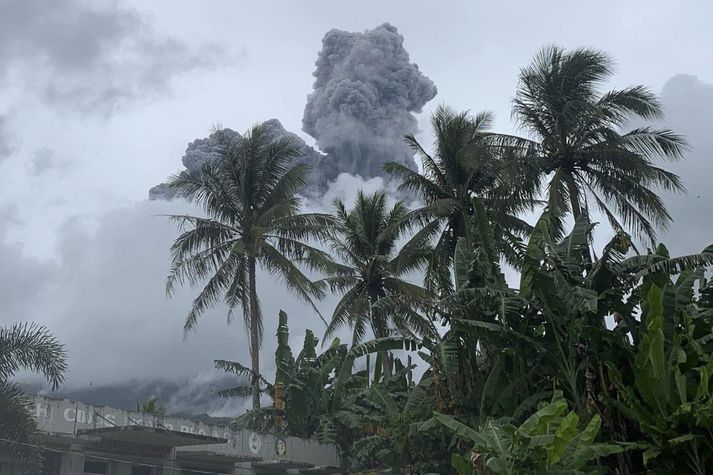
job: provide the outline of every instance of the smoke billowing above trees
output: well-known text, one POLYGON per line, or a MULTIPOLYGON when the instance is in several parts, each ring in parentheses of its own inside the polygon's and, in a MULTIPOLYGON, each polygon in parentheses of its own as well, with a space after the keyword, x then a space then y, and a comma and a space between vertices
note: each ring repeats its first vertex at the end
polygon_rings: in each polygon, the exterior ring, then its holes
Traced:
MULTIPOLYGON (((276 118, 265 121, 275 138, 291 136, 302 150, 298 161, 310 165, 309 185, 304 192, 313 197, 321 196, 342 172, 367 178, 383 176, 383 163, 394 161, 415 169, 414 155, 404 141, 404 134, 417 132, 417 120, 413 114, 420 112, 423 106, 436 95, 437 89, 433 82, 421 72, 416 64, 412 63, 403 45, 404 38, 393 25, 386 23, 372 30, 356 33, 333 29, 326 34, 316 64, 314 90, 308 97, 303 118, 303 130, 315 138, 324 155, 308 145, 297 135, 286 130, 276 118)), ((182 160, 188 170, 198 170, 215 156, 216 138, 214 133, 206 138, 197 139, 189 143, 182 160)), ((163 183, 152 188, 149 193, 150 199, 170 199, 174 197, 163 183)), ((223 131, 241 139, 240 133, 229 129, 223 131)))
MULTIPOLYGON (((318 197, 327 191, 329 183, 335 179, 339 173, 336 169, 333 161, 321 154, 294 133, 287 131, 277 119, 271 119, 262 123, 274 139, 289 136, 301 151, 297 161, 309 165, 308 181, 309 185, 303 192, 311 197, 318 197)), ((224 128, 210 134, 207 138, 197 139, 189 143, 182 158, 182 163, 187 170, 200 171, 203 165, 213 160, 219 156, 219 147, 218 134, 227 135, 231 141, 242 141, 242 135, 232 129, 224 128)), ((150 199, 171 199, 175 197, 175 192, 170 189, 165 182, 150 189, 149 194, 150 199)))
POLYGON ((417 122, 412 113, 417 112, 438 93, 435 84, 419 70, 417 65, 410 62, 409 54, 403 47, 403 36, 391 25, 387 23, 359 34, 333 29, 323 37, 323 46, 316 63, 314 91, 309 95, 303 118, 303 130, 315 138, 320 148, 337 162, 337 170, 366 177, 381 176, 383 162, 394 161, 416 168, 411 152, 403 139, 404 134, 416 131, 417 122))

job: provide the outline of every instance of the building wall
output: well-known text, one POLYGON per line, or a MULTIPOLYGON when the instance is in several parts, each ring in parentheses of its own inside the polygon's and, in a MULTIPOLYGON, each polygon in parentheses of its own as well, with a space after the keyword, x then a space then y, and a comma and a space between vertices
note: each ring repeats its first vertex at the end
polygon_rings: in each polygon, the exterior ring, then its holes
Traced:
MULTIPOLYGON (((76 435, 80 430, 124 426, 140 426, 165 429, 226 439, 227 443, 210 445, 179 447, 175 451, 202 451, 209 450, 214 452, 253 458, 263 461, 284 461, 321 466, 340 467, 340 462, 336 446, 323 444, 316 441, 292 437, 280 437, 273 434, 257 433, 246 430, 233 431, 230 427, 212 426, 199 421, 165 416, 160 416, 102 406, 97 406, 69 400, 34 396, 35 411, 38 427, 41 431, 59 435, 76 435)), ((69 459, 62 475, 80 475, 84 472, 77 472, 78 460, 73 463, 69 459)), ((132 475, 126 472, 126 467, 117 467, 110 475, 132 475)))
POLYGON ((148 427, 161 428, 194 434, 223 438, 230 440, 241 435, 227 427, 211 426, 199 421, 165 416, 159 416, 133 411, 129 411, 103 406, 94 405, 63 399, 50 398, 42 396, 34 396, 35 414, 39 430, 68 434, 76 434, 78 430, 134 425, 148 427))

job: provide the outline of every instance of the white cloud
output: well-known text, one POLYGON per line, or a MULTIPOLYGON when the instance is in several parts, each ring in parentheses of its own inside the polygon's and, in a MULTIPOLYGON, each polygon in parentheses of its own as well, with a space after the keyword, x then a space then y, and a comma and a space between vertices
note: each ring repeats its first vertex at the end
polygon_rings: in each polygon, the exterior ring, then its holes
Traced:
POLYGON ((14 138, 8 129, 8 116, 0 113, 0 163, 6 159, 11 156, 14 151, 15 147, 15 142, 14 138))
POLYGON ((208 44, 190 47, 182 41, 156 32, 150 22, 135 10, 125 6, 120 2, 89 2, 82 0, 4 0, 0 5, 0 78, 37 90, 46 102, 67 111, 108 115, 136 99, 164 95, 170 88, 173 77, 196 69, 213 66, 223 55, 223 48, 208 44))
MULTIPOLYGON (((169 246, 177 234, 176 226, 160 214, 197 210, 186 202, 146 201, 104 212, 95 218, 76 218, 65 221, 57 236, 56 262, 38 260, 24 256, 20 245, 0 245, 3 264, 0 274, 0 325, 22 320, 31 320, 46 324, 68 348, 71 370, 68 387, 102 384, 132 379, 175 378, 191 377, 211 371, 213 360, 219 358, 249 362, 247 337, 239 313, 231 325, 226 324, 227 312, 226 308, 217 308, 206 313, 193 334, 183 341, 183 321, 199 289, 179 288, 172 300, 165 297, 164 285, 170 262, 169 246)), ((325 327, 309 306, 299 302, 285 291, 284 287, 264 272, 259 272, 259 293, 265 318, 265 336, 262 351, 263 369, 268 375, 274 372, 273 358, 277 315, 281 308, 288 312, 293 350, 300 351, 305 329, 310 328, 320 338, 325 327)), ((381 188, 381 179, 365 181, 355 177, 341 176, 324 203, 309 202, 306 207, 320 212, 337 195, 351 203, 359 187, 369 191, 381 188)), ((333 295, 320 304, 321 312, 328 318, 336 299, 333 295)), ((5 222, 12 215, 7 209, 5 222)))

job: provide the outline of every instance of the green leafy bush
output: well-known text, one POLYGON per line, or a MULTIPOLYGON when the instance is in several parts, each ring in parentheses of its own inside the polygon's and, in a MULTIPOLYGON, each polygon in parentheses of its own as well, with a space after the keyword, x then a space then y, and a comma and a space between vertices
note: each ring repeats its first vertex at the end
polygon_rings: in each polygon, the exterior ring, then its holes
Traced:
POLYGON ((584 428, 580 430, 580 418, 574 411, 570 411, 560 392, 557 392, 550 403, 543 405, 532 415, 517 427, 508 419, 486 422, 480 429, 476 430, 447 415, 437 413, 421 430, 430 430, 438 423, 450 430, 456 437, 473 443, 470 459, 454 453, 452 459, 453 465, 460 475, 483 474, 580 474, 599 473, 602 469, 594 464, 598 458, 618 453, 624 449, 621 445, 594 442, 602 424, 599 416, 594 416, 584 428))

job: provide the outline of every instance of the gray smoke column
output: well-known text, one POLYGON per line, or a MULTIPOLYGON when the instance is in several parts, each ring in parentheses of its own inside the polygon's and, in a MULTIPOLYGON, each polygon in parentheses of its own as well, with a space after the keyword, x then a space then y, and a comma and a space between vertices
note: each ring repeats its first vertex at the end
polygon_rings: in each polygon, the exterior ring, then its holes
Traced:
MULTIPOLYGON (((382 167, 385 162, 394 161, 416 169, 413 154, 404 141, 403 135, 417 131, 416 113, 438 93, 432 81, 421 73, 417 65, 410 62, 409 55, 403 46, 403 38, 393 26, 385 24, 359 34, 333 29, 326 34, 316 64, 314 91, 309 95, 303 118, 303 130, 315 138, 323 154, 308 145, 297 135, 285 129, 276 118, 263 123, 274 138, 289 136, 301 150, 297 162, 309 165, 308 186, 301 192, 314 199, 323 195, 340 174, 345 173, 370 178, 384 175, 382 167)), ((232 140, 242 140, 240 134, 230 129, 223 129, 205 138, 199 138, 188 144, 182 161, 187 170, 200 170, 203 164, 214 160, 218 154, 218 134, 228 134, 232 140)), ((172 199, 176 197, 164 182, 149 190, 150 199, 172 199)))
POLYGON ((308 97, 303 118, 303 130, 315 138, 320 149, 328 154, 330 160, 336 160, 336 170, 368 177, 383 175, 382 164, 393 160, 415 169, 412 153, 403 140, 403 135, 417 130, 417 121, 413 114, 436 95, 437 90, 433 82, 421 73, 417 65, 410 62, 409 53, 403 48, 403 38, 394 26, 387 23, 359 34, 333 29, 326 34, 316 64, 314 90, 308 97))
MULTIPOLYGON (((301 192, 309 197, 317 197, 324 193, 328 187, 329 182, 337 177, 340 171, 334 167, 335 163, 308 145, 299 136, 286 130, 278 119, 271 119, 260 124, 267 128, 267 133, 274 139, 289 137, 298 148, 300 153, 295 162, 307 164, 309 168, 307 179, 309 185, 301 192)), ((200 171, 205 163, 211 162, 220 156, 220 136, 239 143, 242 139, 240 133, 228 128, 223 128, 212 133, 206 138, 199 138, 188 144, 182 159, 183 166, 188 170, 195 171, 200 171)), ((171 191, 166 183, 162 183, 153 187, 149 191, 149 198, 153 200, 160 199, 170 200, 176 198, 175 193, 171 191)))
MULTIPOLYGON (((203 165, 216 159, 219 155, 218 151, 220 147, 218 135, 228 136, 229 140, 242 140, 242 136, 237 132, 229 128, 225 128, 211 133, 209 137, 195 140, 188 144, 185 153, 182 158, 182 163, 187 170, 197 172, 201 170, 203 165)), ((153 187, 149 191, 149 199, 153 200, 158 199, 165 199, 170 200, 176 197, 174 192, 169 189, 167 183, 162 183, 153 187)))

